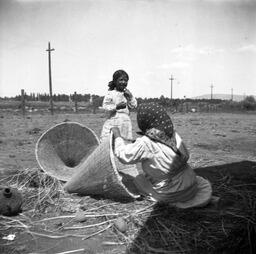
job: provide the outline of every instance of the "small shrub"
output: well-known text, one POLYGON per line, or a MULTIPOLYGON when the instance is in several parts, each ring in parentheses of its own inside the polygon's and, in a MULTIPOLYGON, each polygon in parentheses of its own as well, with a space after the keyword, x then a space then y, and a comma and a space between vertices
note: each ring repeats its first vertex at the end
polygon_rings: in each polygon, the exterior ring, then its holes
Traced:
POLYGON ((255 110, 256 108, 256 101, 254 97, 255 96, 247 96, 242 102, 242 107, 247 110, 255 110))

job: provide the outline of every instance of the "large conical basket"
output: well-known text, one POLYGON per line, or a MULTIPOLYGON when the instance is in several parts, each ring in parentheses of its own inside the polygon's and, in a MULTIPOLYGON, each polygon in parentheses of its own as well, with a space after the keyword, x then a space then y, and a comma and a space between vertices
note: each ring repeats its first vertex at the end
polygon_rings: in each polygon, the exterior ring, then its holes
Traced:
POLYGON ((67 192, 72 193, 76 193, 80 195, 84 195, 97 196, 103 197, 114 200, 125 201, 139 197, 138 191, 133 183, 133 180, 136 175, 138 175, 138 171, 136 165, 127 165, 123 164, 115 157, 113 152, 114 146, 113 138, 111 133, 110 137, 103 140, 102 142, 87 159, 84 163, 79 166, 80 169, 77 170, 75 175, 65 184, 64 188, 67 192))
POLYGON ((76 122, 66 122, 55 125, 42 134, 36 144, 35 152, 37 161, 41 169, 51 176, 63 181, 69 181, 76 172, 79 167, 88 157, 95 149, 99 144, 99 140, 96 134, 90 129, 83 125, 76 122))

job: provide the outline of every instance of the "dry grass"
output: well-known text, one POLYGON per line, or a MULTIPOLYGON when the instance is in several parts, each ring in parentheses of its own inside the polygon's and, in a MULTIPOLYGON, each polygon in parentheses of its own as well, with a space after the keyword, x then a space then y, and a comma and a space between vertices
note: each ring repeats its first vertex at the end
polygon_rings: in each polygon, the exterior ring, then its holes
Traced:
POLYGON ((35 213, 44 211, 46 207, 50 204, 54 204, 58 206, 58 202, 61 195, 64 192, 62 188, 62 183, 58 180, 35 168, 30 169, 21 169, 18 173, 8 177, 7 179, 2 179, 6 185, 16 188, 20 191, 25 198, 23 204, 23 210, 31 210, 35 213))
POLYGON ((256 235, 256 202, 255 163, 248 162, 244 162, 239 164, 228 164, 223 167, 211 167, 198 170, 199 173, 210 179, 213 184, 214 195, 221 197, 221 200, 218 206, 211 204, 203 208, 196 208, 183 210, 179 209, 175 209, 166 205, 156 204, 153 210, 139 231, 135 240, 130 247, 128 253, 221 253, 255 253, 256 247, 255 239, 256 235))
POLYGON ((228 200, 235 200, 236 204, 229 207, 224 207, 228 204, 223 204, 223 207, 218 208, 211 206, 205 208, 197 209, 180 210, 171 208, 165 205, 156 205, 154 209, 143 225, 135 240, 130 247, 130 253, 150 253, 150 247, 155 249, 152 253, 158 249, 160 253, 165 253, 161 250, 174 251, 169 253, 221 253, 225 250, 225 253, 254 253, 255 249, 255 244, 254 242, 256 230, 255 222, 255 191, 254 193, 247 190, 241 191, 223 186, 222 190, 228 200))
MULTIPOLYGON (((7 180, 9 184, 20 189, 24 197, 24 213, 15 218, 2 216, 0 222, 1 228, 6 230, 15 228, 34 237, 42 237, 52 239, 58 239, 72 237, 87 239, 103 235, 105 239, 102 244, 114 246, 126 246, 126 253, 254 253, 255 249, 256 223, 255 217, 256 207, 256 185, 251 175, 246 176, 249 180, 245 182, 245 174, 240 176, 240 178, 228 171, 218 170, 214 172, 209 169, 210 174, 205 176, 210 178, 213 184, 214 194, 221 197, 221 201, 218 207, 211 205, 204 208, 197 208, 183 210, 160 204, 156 204, 146 200, 127 203, 114 202, 110 200, 96 199, 89 197, 81 197, 65 194, 62 189, 62 183, 42 172, 32 169, 27 169, 7 180), (121 217, 126 221, 128 226, 127 232, 121 233, 114 225, 115 220, 121 217)), ((203 171, 207 173, 207 168, 203 171)))

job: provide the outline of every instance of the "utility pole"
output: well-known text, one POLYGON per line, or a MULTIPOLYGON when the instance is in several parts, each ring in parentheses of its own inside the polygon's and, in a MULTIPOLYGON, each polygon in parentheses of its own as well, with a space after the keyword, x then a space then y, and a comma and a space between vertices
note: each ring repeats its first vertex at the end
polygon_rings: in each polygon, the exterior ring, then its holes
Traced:
POLYGON ((210 88, 211 86, 211 101, 213 98, 213 85, 211 84, 210 88))
POLYGON ((231 101, 233 101, 233 88, 231 88, 231 101))
POLYGON ((171 101, 172 101, 173 87, 173 81, 174 79, 172 75, 171 74, 171 78, 168 79, 171 80, 171 101))
POLYGON ((25 94, 24 89, 21 89, 21 105, 23 116, 24 118, 25 114, 25 94))
POLYGON ((52 92, 52 85, 51 70, 51 51, 52 51, 56 50, 52 48, 51 50, 50 42, 48 42, 48 49, 45 50, 48 51, 48 55, 49 71, 49 84, 50 100, 51 113, 53 116, 53 107, 52 92))
POLYGON ((74 92, 74 96, 75 108, 75 109, 76 114, 78 110, 77 103, 77 94, 78 93, 74 92))

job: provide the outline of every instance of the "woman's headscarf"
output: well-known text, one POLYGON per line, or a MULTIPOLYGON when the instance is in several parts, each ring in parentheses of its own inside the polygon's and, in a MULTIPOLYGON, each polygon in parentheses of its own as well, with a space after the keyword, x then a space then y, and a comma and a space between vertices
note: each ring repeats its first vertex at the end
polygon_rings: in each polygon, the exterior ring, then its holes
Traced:
POLYGON ((151 101, 150 103, 143 103, 139 105, 137 112, 137 120, 138 126, 141 130, 140 134, 148 136, 152 140, 160 142, 172 148, 174 152, 179 153, 176 144, 176 140, 174 136, 174 130, 172 121, 165 109, 160 105, 151 101))
POLYGON ((128 79, 126 80, 129 80, 129 77, 127 73, 123 70, 118 70, 114 72, 113 76, 112 81, 109 82, 108 87, 109 85, 109 90, 114 90, 116 86, 116 81, 117 81, 119 77, 124 76, 128 79))

